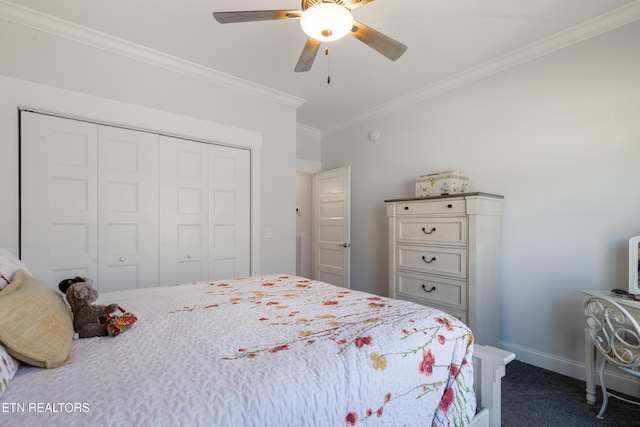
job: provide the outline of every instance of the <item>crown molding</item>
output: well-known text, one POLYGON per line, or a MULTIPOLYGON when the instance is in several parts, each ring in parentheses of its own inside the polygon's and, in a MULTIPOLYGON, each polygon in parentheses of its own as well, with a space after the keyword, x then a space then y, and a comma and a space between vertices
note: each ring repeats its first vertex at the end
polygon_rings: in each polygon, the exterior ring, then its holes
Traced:
POLYGON ((74 23, 57 18, 5 0, 0 0, 0 19, 39 30, 142 62, 195 78, 260 97, 293 108, 298 108, 307 100, 260 85, 162 52, 109 35, 74 23))
POLYGON ((506 54, 446 78, 408 94, 397 98, 368 110, 348 121, 331 128, 322 131, 322 136, 326 136, 347 128, 407 107, 489 76, 496 74, 543 56, 636 21, 640 18, 640 0, 633 2, 590 20, 506 54))
POLYGON ((322 171, 322 163, 320 162, 313 161, 302 159, 296 159, 296 172, 298 172, 312 175, 318 172, 322 171))
POLYGON ((321 130, 317 128, 305 125, 299 123, 298 122, 297 127, 298 132, 315 137, 316 137, 320 138, 322 135, 321 130))

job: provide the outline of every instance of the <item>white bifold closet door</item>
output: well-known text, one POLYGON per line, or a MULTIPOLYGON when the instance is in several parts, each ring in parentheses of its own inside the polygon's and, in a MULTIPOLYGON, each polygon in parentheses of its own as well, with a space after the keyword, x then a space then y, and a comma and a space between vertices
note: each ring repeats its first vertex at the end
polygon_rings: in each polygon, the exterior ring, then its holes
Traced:
POLYGON ((21 112, 21 257, 37 277, 54 286, 62 279, 77 276, 92 278, 100 292, 250 275, 250 154, 248 150, 237 149, 35 113, 21 112))
POLYGON ((239 275, 248 275, 250 270, 250 198, 249 151, 206 144, 161 135, 160 140, 160 250, 160 274, 165 284, 179 283, 235 277, 239 275))
POLYGON ((97 146, 98 130, 95 124, 43 115, 21 112, 21 177, 20 181, 21 215, 21 258, 36 277, 55 287, 62 279, 78 276, 97 279, 98 269, 97 223, 98 165, 97 146))
POLYGON ((227 278, 250 275, 250 167, 250 154, 248 150, 240 150, 221 146, 209 145, 209 166, 210 170, 209 203, 209 225, 210 229, 209 254, 209 277, 213 279, 227 278))
POLYGON ((158 136, 150 133, 106 126, 98 126, 98 272, 97 281, 101 291, 157 286, 158 282, 158 136))
POLYGON ((208 164, 207 145, 190 141, 162 136, 163 141, 160 151, 161 173, 159 178, 160 188, 160 213, 162 233, 160 235, 160 271, 165 285, 204 280, 208 277, 208 237, 209 233, 208 214, 208 164))

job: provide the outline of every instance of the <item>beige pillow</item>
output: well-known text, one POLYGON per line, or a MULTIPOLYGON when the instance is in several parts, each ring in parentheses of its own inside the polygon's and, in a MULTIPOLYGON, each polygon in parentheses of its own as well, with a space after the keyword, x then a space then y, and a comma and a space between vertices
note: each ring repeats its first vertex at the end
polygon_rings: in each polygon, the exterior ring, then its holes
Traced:
POLYGON ((32 277, 22 270, 18 270, 15 274, 11 283, 0 292, 0 342, 13 357, 28 364, 39 367, 54 368, 62 365, 71 362, 71 344, 73 336, 73 325, 70 311, 62 296, 57 293, 48 285, 32 277))

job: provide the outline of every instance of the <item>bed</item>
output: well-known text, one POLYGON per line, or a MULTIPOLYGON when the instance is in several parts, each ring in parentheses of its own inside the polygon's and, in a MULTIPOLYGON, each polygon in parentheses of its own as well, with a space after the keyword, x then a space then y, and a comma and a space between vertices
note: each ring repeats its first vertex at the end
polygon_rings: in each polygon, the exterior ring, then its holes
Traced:
POLYGON ((462 322, 438 310, 405 301, 390 299, 299 277, 284 275, 262 275, 252 277, 101 294, 98 304, 116 303, 138 316, 138 321, 120 336, 72 340, 71 349, 72 362, 49 370, 22 364, 0 397, 0 424, 4 426, 123 426, 393 426, 500 426, 500 383, 506 363, 514 356, 499 349, 474 344, 472 332, 462 322))

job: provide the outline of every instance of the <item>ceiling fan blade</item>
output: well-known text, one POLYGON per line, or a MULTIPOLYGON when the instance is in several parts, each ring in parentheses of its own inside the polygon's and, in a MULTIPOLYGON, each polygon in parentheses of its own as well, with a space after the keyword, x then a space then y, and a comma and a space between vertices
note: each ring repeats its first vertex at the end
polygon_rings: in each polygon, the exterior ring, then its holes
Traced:
POLYGON ((351 10, 355 9, 368 3, 374 0, 350 0, 346 2, 345 7, 351 10))
POLYGON ((300 56, 297 64, 294 70, 296 72, 302 72, 309 71, 312 66, 320 46, 321 42, 310 37, 309 36, 306 43, 300 56))
POLYGON ((354 37, 393 61, 397 60, 406 51, 407 46, 371 28, 357 21, 354 21, 354 25, 350 33, 354 37))
POLYGON ((302 10, 266 10, 264 11, 244 11, 222 12, 213 12, 214 18, 220 23, 233 23, 272 20, 297 19, 302 16, 302 10))

